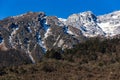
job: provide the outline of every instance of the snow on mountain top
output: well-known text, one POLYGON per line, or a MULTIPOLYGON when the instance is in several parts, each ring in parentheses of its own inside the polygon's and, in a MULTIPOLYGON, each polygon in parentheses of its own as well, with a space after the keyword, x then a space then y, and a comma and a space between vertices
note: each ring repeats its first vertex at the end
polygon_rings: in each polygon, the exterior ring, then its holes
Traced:
POLYGON ((66 22, 66 25, 70 25, 77 28, 81 30, 84 36, 87 36, 85 35, 90 36, 90 35, 94 36, 96 35, 97 37, 97 35, 112 36, 119 34, 120 34, 119 32, 118 34, 119 30, 118 32, 120 25, 120 11, 115 11, 111 13, 99 16, 95 16, 91 11, 87 11, 85 12, 80 13, 76 14, 73 14, 69 16, 66 22), (85 31, 84 32, 83 27, 85 27, 85 31))
POLYGON ((119 11, 115 11, 111 13, 108 14, 120 15, 120 9, 119 11))
MULTIPOLYGON (((91 36, 97 35, 95 36, 100 35, 108 35, 112 36, 115 35, 120 34, 119 32, 120 28, 119 30, 120 26, 120 9, 119 11, 115 11, 110 13, 98 16, 94 15, 93 12, 89 11, 87 11, 75 14, 70 15, 67 19, 61 18, 56 17, 58 16, 52 17, 50 17, 50 19, 48 19, 50 21, 48 21, 44 22, 44 23, 43 27, 47 34, 45 34, 45 36, 46 38, 49 33, 49 29, 47 28, 49 28, 48 23, 52 24, 50 23, 55 22, 55 25, 64 26, 68 27, 67 26, 69 25, 78 29, 82 32, 84 36, 86 35, 88 36, 93 35, 91 36), (50 20, 52 20, 51 22, 50 20)), ((43 15, 44 17, 42 17, 42 18, 47 19, 48 15, 47 17, 46 15, 44 16, 45 13, 43 12, 37 12, 39 13, 33 12, 29 12, 21 15, 15 16, 13 17, 19 17, 23 16, 23 17, 27 15, 27 13, 29 17, 29 15, 32 16, 37 15, 34 17, 38 16, 37 17, 41 18, 41 16, 43 15)), ((72 33, 72 31, 68 31, 70 30, 66 31, 68 33, 72 33)), ((29 30, 29 27, 28 28, 29 30)))
POLYGON ((107 16, 105 15, 109 16, 108 15, 114 16, 112 15, 120 15, 120 10, 116 11, 106 14, 97 16, 99 17, 100 16, 107 16))
POLYGON ((86 11, 78 14, 84 16, 94 14, 90 11, 86 11))
POLYGON ((88 11, 80 13, 76 14, 73 14, 68 17, 68 18, 72 17, 76 17, 81 16, 79 17, 83 16, 86 17, 84 16, 88 17, 86 16, 91 16, 93 13, 91 11, 88 11))
POLYGON ((98 16, 98 19, 104 21, 109 20, 113 20, 120 19, 120 11, 115 11, 111 13, 98 16))
POLYGON ((63 18, 58 18, 60 22, 61 22, 66 25, 66 23, 67 19, 63 18))
POLYGON ((97 23, 102 29, 106 34, 106 36, 114 36, 120 34, 119 32, 118 34, 119 30, 118 32, 120 24, 120 11, 114 11, 114 12, 107 14, 98 16, 97 19, 97 23))
POLYGON ((90 11, 85 11, 87 12, 83 12, 78 14, 73 14, 68 17, 67 22, 70 23, 68 22, 73 22, 78 24, 78 22, 81 24, 92 22, 96 21, 97 17, 90 11))
POLYGON ((67 21, 67 19, 63 18, 58 18, 59 20, 63 22, 67 21))

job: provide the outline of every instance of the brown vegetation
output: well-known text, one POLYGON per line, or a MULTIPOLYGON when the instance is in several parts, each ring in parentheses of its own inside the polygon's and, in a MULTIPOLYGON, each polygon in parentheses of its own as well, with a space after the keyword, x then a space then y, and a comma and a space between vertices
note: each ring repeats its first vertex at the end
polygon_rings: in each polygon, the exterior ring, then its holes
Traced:
POLYGON ((60 49, 52 50, 47 52, 43 58, 41 62, 34 64, 30 64, 18 66, 4 67, 0 69, 0 80, 120 80, 120 39, 113 39, 109 40, 107 39, 102 41, 97 38, 95 39, 90 39, 83 43, 81 43, 77 45, 72 49, 67 49, 63 51, 60 49))

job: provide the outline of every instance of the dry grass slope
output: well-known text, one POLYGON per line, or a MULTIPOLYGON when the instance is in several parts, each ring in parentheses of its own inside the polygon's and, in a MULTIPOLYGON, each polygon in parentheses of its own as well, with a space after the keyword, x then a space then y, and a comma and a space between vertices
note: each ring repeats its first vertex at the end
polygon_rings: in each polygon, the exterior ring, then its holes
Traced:
POLYGON ((71 49, 65 50, 63 53, 59 50, 61 49, 56 50, 52 50, 47 52, 45 56, 42 60, 41 62, 34 64, 29 64, 18 66, 4 67, 0 69, 0 80, 120 80, 120 40, 118 39, 108 40, 100 41, 97 39, 93 40, 93 39, 83 43, 82 43, 78 45, 73 49, 71 49), (61 55, 58 53, 62 53, 61 55))

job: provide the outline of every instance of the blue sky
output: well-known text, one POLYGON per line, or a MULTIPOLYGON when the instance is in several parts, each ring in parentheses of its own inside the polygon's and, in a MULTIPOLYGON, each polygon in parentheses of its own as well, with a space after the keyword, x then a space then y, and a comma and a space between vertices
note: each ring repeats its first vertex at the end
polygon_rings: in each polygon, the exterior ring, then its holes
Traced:
POLYGON ((118 10, 120 10, 120 0, 0 0, 0 19, 2 19, 9 16, 13 16, 28 12, 29 11, 38 12, 42 11, 46 13, 46 15, 55 15, 59 17, 66 18, 70 15, 74 13, 79 13, 85 11, 91 11, 97 15, 101 15, 107 13, 118 10))

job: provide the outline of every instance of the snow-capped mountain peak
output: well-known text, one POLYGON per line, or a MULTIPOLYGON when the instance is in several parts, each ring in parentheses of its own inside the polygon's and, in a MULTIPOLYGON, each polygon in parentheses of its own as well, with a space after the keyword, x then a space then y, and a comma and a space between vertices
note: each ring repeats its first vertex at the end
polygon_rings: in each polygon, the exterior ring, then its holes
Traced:
POLYGON ((44 12, 31 12, 20 15, 15 17, 11 17, 1 20, 0 21, 0 49, 2 50, 8 50, 12 48, 19 50, 20 50, 26 53, 32 61, 34 63, 40 59, 43 53, 44 53, 48 50, 55 48, 61 47, 63 49, 68 48, 72 48, 73 46, 74 45, 79 43, 85 40, 87 36, 88 37, 93 37, 100 36, 105 37, 109 36, 112 37, 120 34, 120 11, 116 11, 111 13, 99 16, 94 15, 91 11, 87 11, 82 13, 74 14, 70 15, 67 19, 61 18, 59 18, 55 16, 46 16, 44 12))
POLYGON ((97 23, 102 29, 106 34, 106 36, 114 36, 120 34, 120 11, 117 11, 107 14, 99 16, 98 15, 98 19, 97 23))
POLYGON ((61 21, 64 22, 68 19, 63 18, 57 18, 61 21))
POLYGON ((104 35, 104 33, 101 28, 97 25, 96 20, 97 22, 97 17, 90 11, 86 11, 88 12, 83 12, 78 14, 74 14, 68 17, 67 22, 66 20, 66 25, 70 25, 77 28, 77 29, 81 30, 84 36, 94 37, 95 36, 100 35, 104 35))
POLYGON ((84 36, 90 37, 99 36, 97 35, 102 36, 114 36, 120 34, 120 11, 116 11, 111 13, 99 16, 94 15, 91 11, 88 11, 80 13, 76 14, 73 14, 69 16, 66 22, 67 27, 69 25, 81 30, 84 36))

